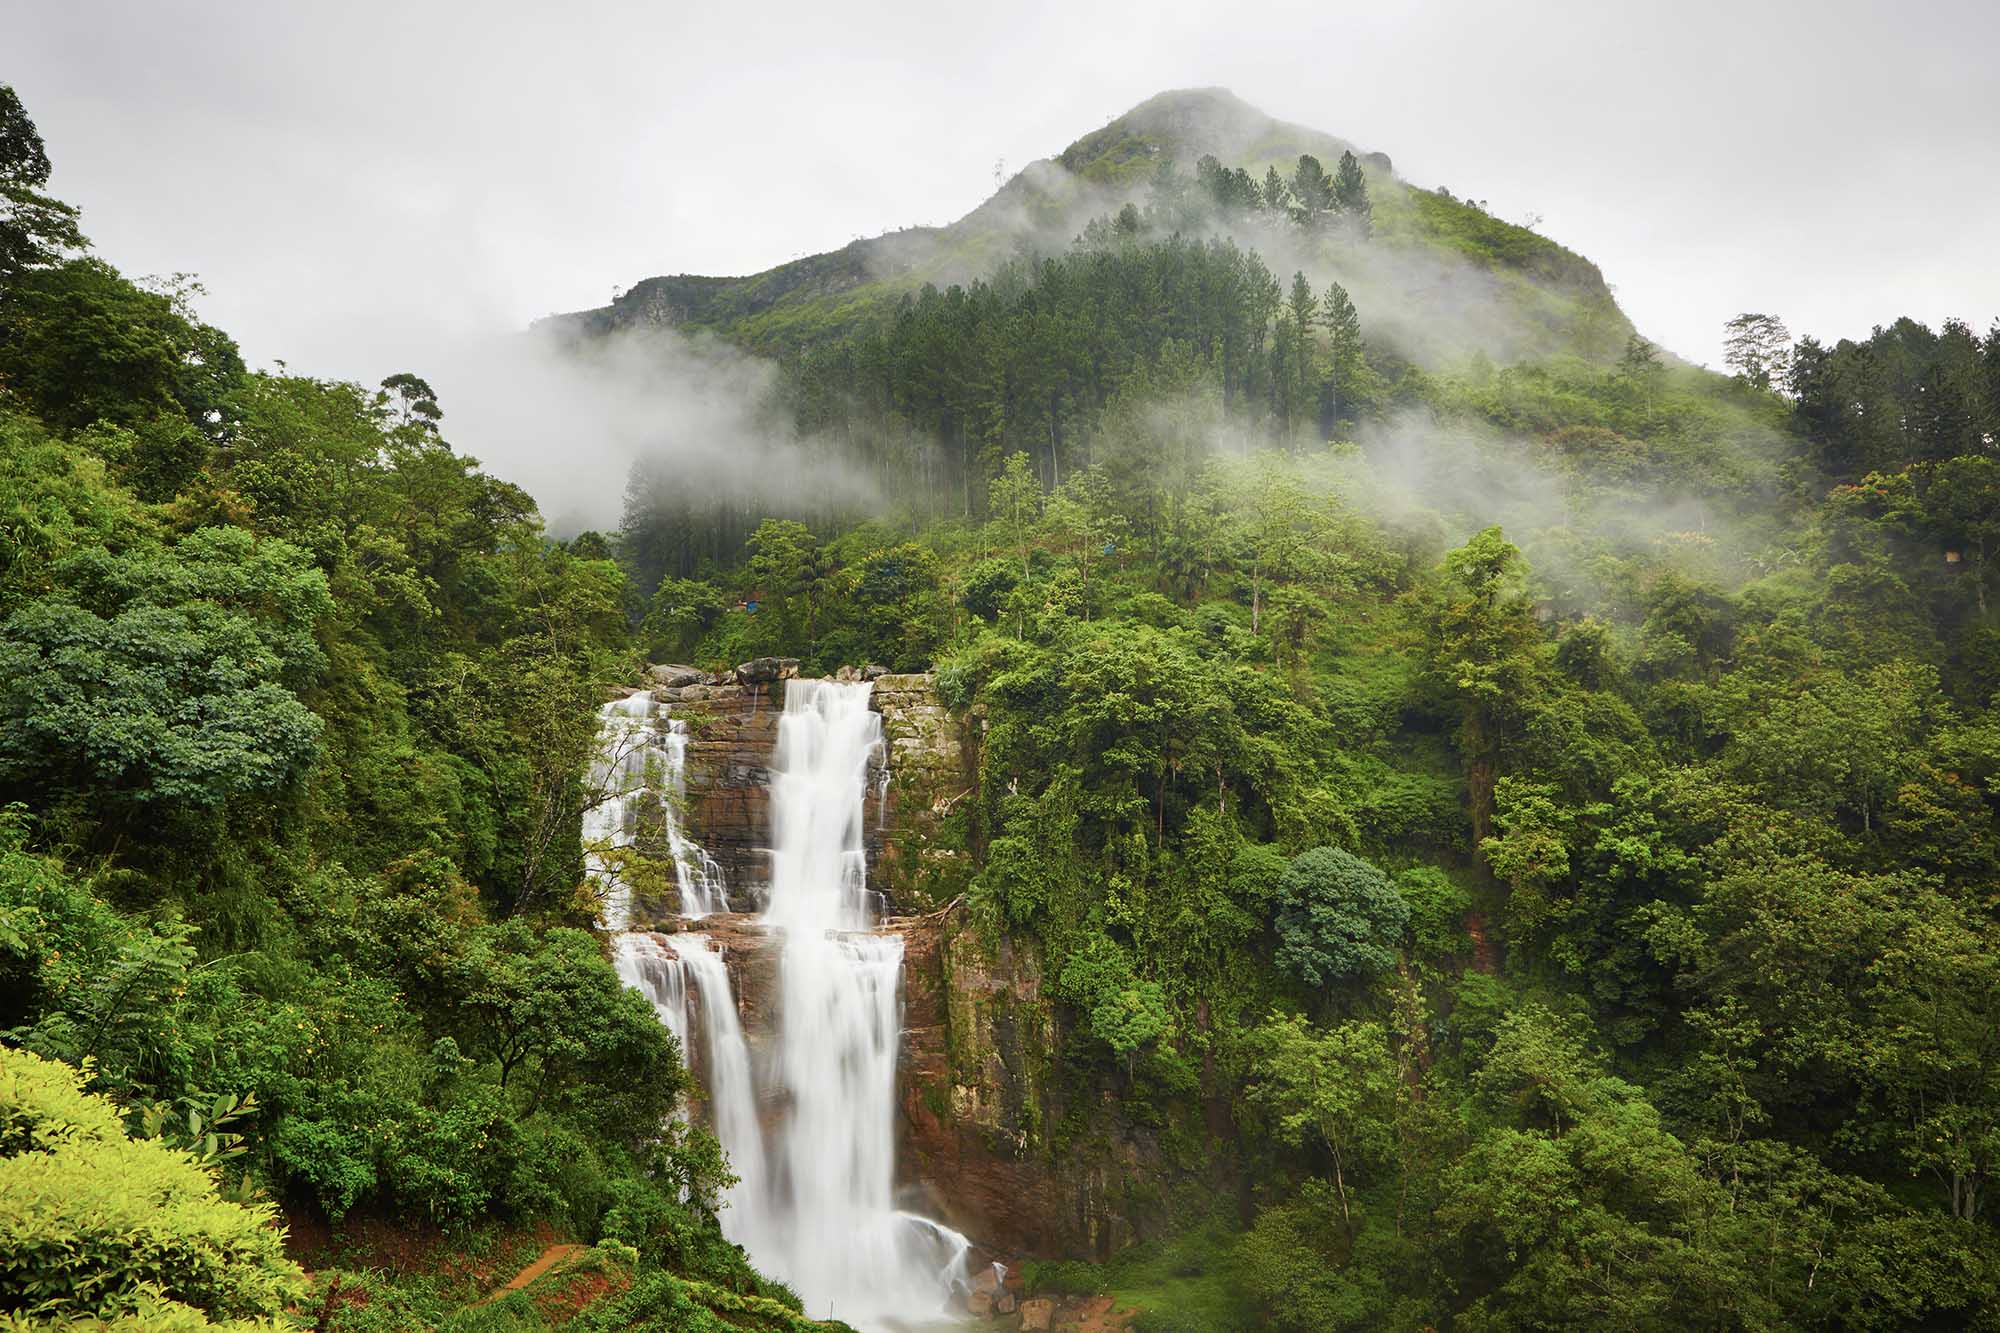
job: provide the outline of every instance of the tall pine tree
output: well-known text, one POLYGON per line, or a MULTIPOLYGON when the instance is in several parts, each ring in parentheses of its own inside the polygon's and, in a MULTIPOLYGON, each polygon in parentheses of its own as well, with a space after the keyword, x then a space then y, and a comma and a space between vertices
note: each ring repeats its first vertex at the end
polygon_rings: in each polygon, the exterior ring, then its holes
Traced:
POLYGON ((1362 236, 1368 235, 1372 225, 1372 207, 1369 201, 1366 180, 1353 153, 1347 150, 1342 155, 1331 185, 1332 204, 1338 209, 1349 226, 1362 236))

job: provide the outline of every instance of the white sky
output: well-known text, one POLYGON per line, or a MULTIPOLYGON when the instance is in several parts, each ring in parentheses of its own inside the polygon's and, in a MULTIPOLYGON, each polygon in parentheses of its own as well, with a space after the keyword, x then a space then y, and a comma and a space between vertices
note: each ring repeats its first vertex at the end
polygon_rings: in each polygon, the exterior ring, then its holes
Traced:
POLYGON ((1902 313, 1986 325, 2000 312, 2000 3, 1995 0, 1463 3, 1231 0, 1226 3, 760 3, 297 0, 0 0, 0 78, 14 83, 50 145, 56 193, 80 205, 98 252, 133 274, 195 271, 210 290, 203 313, 239 338, 252 362, 374 382, 452 340, 516 328, 539 314, 603 304, 616 288, 660 272, 745 273, 900 225, 955 219, 992 191, 996 159, 1016 170, 1165 88, 1222 84, 1267 111, 1389 153, 1409 180, 1480 199, 1595 259, 1642 330, 1692 360, 1716 361, 1722 321, 1749 308, 1782 314, 1797 335, 1855 336, 1902 313))

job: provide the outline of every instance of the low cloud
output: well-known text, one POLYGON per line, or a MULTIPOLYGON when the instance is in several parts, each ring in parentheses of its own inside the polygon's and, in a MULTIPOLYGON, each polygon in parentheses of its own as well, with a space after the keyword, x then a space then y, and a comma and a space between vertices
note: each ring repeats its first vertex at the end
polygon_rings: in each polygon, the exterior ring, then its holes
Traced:
POLYGON ((636 462, 687 491, 692 502, 737 502, 766 512, 847 513, 873 508, 880 500, 867 472, 846 463, 839 441, 800 434, 776 395, 777 368, 706 335, 689 335, 665 328, 636 328, 586 342, 544 327, 530 333, 458 345, 425 372, 441 397, 447 436, 492 472, 529 490, 556 535, 617 528, 629 477, 636 462))

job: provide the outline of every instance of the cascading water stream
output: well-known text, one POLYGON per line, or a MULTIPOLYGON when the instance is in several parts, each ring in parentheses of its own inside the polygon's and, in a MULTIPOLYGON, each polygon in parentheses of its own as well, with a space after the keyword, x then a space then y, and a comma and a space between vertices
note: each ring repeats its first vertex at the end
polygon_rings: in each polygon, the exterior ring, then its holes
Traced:
MULTIPOLYGON (((723 958, 704 934, 619 934, 612 951, 621 978, 648 996, 701 1071, 709 1120, 740 1181, 728 1193, 722 1228, 763 1270, 794 1287, 811 1313, 870 1328, 941 1316, 969 1286, 967 1239, 946 1226, 894 1207, 896 1076, 901 1040, 901 937, 872 933, 879 911, 866 882, 865 830, 868 799, 884 800, 885 767, 880 718, 869 707, 870 686, 826 681, 789 681, 770 778, 772 884, 760 926, 773 934, 779 953, 777 1020, 763 1091, 786 1112, 767 1132, 758 1117, 759 1092, 723 958)), ((663 736, 653 725, 650 696, 633 696, 603 709, 604 775, 630 774, 626 751, 651 745, 664 782, 678 797, 685 726, 671 719, 663 736)), ((689 916, 727 909, 724 885, 713 860, 681 832, 670 800, 667 831, 689 916)), ((629 896, 607 867, 606 928, 621 929, 630 921, 629 896)), ((630 841, 630 810, 602 820, 600 838, 630 841)))
POLYGON ((668 795, 666 803, 665 831, 680 890, 683 917, 695 919, 730 911, 722 867, 701 847, 685 835, 679 818, 685 797, 685 763, 688 734, 685 721, 668 718, 661 748, 666 764, 668 795))
POLYGON ((652 700, 650 693, 640 692, 607 702, 598 711, 599 725, 596 754, 588 779, 598 798, 582 813, 582 831, 587 875, 598 891, 604 928, 621 931, 630 923, 631 891, 619 876, 619 852, 634 842, 638 808, 647 797, 649 768, 661 757, 651 724, 652 700))
POLYGON ((652 1003, 661 1023, 671 1031, 680 1043, 684 1059, 692 1066, 692 1049, 690 1045, 690 1012, 686 972, 676 951, 668 947, 661 937, 644 933, 623 933, 611 940, 612 959, 615 970, 624 983, 647 997, 652 1003))
POLYGON ((675 868, 682 916, 695 919, 729 911, 722 868, 682 831, 679 809, 685 796, 685 762, 688 737, 684 721, 666 718, 663 730, 652 693, 641 691, 607 703, 600 708, 597 754, 589 777, 599 797, 584 813, 582 835, 586 848, 586 873, 598 885, 604 929, 623 932, 631 923, 631 889, 619 875, 619 852, 634 845, 641 809, 653 802, 662 814, 666 844, 675 868))
POLYGON ((967 1243, 957 1232, 894 1208, 896 1071, 900 1048, 902 939, 869 933, 878 915, 866 884, 865 815, 871 775, 884 761, 880 716, 870 710, 868 685, 820 681, 789 682, 771 774, 772 879, 763 923, 781 935, 781 1028, 776 1071, 791 1112, 775 1131, 770 1209, 753 1255, 801 1294, 810 1310, 865 1325, 901 1316, 941 1314, 962 1274, 967 1243))

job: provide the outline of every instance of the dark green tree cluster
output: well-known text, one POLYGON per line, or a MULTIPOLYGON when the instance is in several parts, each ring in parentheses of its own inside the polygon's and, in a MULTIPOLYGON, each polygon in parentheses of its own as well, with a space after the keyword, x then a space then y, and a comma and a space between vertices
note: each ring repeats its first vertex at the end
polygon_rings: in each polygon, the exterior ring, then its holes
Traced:
POLYGON ((1273 165, 1260 186, 1243 167, 1226 168, 1212 155, 1203 155, 1196 163, 1195 186, 1215 207, 1225 212, 1274 213, 1310 230, 1335 225, 1350 234, 1366 238, 1373 222, 1366 177, 1353 151, 1344 151, 1332 175, 1315 156, 1302 153, 1289 179, 1281 176, 1273 165))
MULTIPOLYGON (((1045 489, 1101 463, 1124 470, 1145 410, 1163 390, 1214 396, 1219 417, 1208 429, 1254 443, 1308 444, 1332 438, 1388 397, 1401 365, 1374 352, 1365 341, 1361 313, 1337 281, 1318 291, 1299 273, 1284 287, 1258 256, 1229 242, 1123 236, 1112 230, 1057 258, 1007 263, 991 278, 941 291, 931 285, 903 303, 884 326, 806 349, 786 368, 785 391, 800 427, 815 439, 854 440, 853 460, 899 508, 927 519, 984 517, 990 509, 986 480, 1013 454, 1027 455, 1045 489)), ((735 562, 761 511, 714 497, 691 495, 676 477, 640 462, 632 473, 621 532, 628 564, 641 588, 735 562)), ((823 525, 832 516, 801 509, 786 516, 823 525)))
POLYGON ((1825 476, 1848 481, 1870 472, 1891 472, 1918 463, 1940 464, 1957 457, 1994 454, 2000 434, 2000 323, 1982 338, 1961 321, 1948 321, 1936 332, 1906 317, 1858 342, 1844 339, 1830 347, 1804 337, 1777 368, 1796 403, 1797 416, 1809 443, 1807 457, 1825 476))

